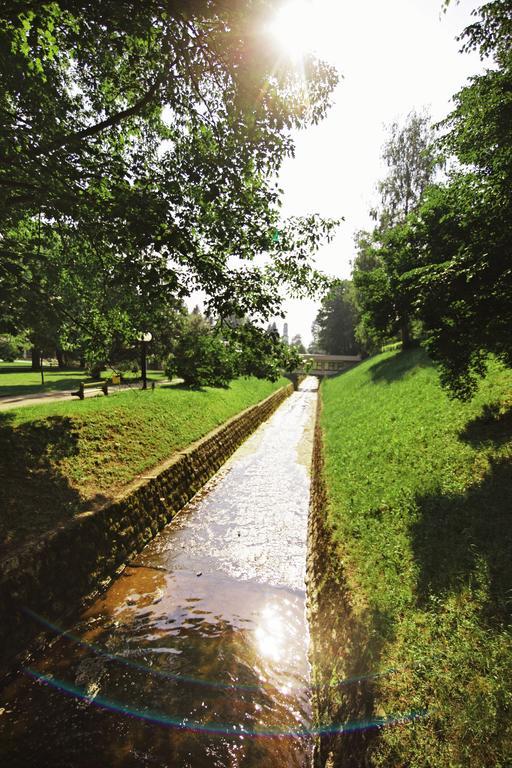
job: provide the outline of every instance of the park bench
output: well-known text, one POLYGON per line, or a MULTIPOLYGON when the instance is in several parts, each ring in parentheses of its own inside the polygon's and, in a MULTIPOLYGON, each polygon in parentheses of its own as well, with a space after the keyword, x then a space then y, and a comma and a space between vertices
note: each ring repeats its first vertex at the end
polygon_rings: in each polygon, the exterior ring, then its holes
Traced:
POLYGON ((78 396, 82 401, 85 397, 85 388, 92 388, 101 389, 105 396, 109 395, 108 394, 108 382, 106 381, 101 384, 100 386, 98 382, 86 383, 80 382, 78 391, 71 392, 71 396, 78 396))

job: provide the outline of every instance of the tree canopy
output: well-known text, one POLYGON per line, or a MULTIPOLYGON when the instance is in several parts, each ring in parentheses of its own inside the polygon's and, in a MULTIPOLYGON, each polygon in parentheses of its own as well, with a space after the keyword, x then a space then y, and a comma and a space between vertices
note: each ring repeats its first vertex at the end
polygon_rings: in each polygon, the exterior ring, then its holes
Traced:
POLYGON ((389 129, 389 136, 383 148, 382 157, 389 169, 387 176, 377 184, 380 195, 380 229, 384 230, 402 221, 418 204, 425 189, 432 181, 438 162, 434 148, 434 133, 428 113, 411 111, 402 126, 397 122, 392 123, 389 129))
POLYGON ((311 57, 305 62, 303 78, 280 54, 265 31, 265 23, 276 6, 276 0, 200 0, 170 3, 158 0, 114 0, 85 4, 70 0, 47 3, 6 2, 0 12, 0 116, 0 182, 4 203, 0 212, 0 297, 4 330, 11 332, 29 327, 36 337, 50 316, 63 343, 79 333, 86 347, 107 349, 117 333, 131 339, 142 330, 154 330, 160 314, 197 288, 206 292, 210 312, 219 317, 246 315, 260 322, 279 313, 283 289, 298 295, 317 289, 323 278, 312 268, 311 253, 335 223, 313 216, 282 222, 279 214, 280 192, 273 181, 282 160, 294 151, 290 130, 320 120, 326 111, 336 75, 332 68, 311 57))
POLYGON ((455 157, 459 165, 450 175, 447 184, 436 187, 426 195, 418 217, 416 238, 418 254, 418 269, 404 278, 418 294, 418 314, 424 325, 427 348, 441 367, 442 380, 461 398, 469 398, 475 390, 479 376, 484 374, 489 353, 493 353, 507 365, 512 365, 512 12, 511 0, 500 0, 485 4, 478 12, 476 21, 465 30, 461 37, 465 50, 478 50, 482 58, 493 57, 491 66, 470 81, 455 97, 455 108, 443 124, 445 135, 442 142, 445 152, 455 157))
POLYGON ((438 162, 433 139, 433 131, 428 113, 418 114, 412 110, 401 127, 397 122, 391 125, 388 139, 383 148, 382 156, 389 168, 388 176, 377 185, 380 195, 380 207, 374 214, 379 222, 372 233, 359 232, 356 236, 357 255, 354 264, 353 276, 360 313, 360 319, 357 334, 359 340, 366 349, 373 350, 379 343, 396 334, 400 334, 405 348, 411 345, 411 317, 414 312, 412 304, 414 297, 409 288, 402 280, 402 274, 416 265, 409 243, 410 228, 409 217, 417 208, 428 185, 432 182, 438 162))

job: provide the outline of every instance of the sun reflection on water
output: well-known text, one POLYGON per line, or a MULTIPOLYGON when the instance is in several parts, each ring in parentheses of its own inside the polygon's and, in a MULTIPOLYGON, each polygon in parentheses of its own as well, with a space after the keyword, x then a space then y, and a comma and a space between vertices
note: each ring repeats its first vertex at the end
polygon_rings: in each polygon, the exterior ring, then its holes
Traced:
POLYGON ((279 606, 275 604, 268 604, 263 610, 261 614, 260 622, 255 631, 255 635, 257 648, 260 654, 271 661, 277 662, 282 660, 284 656, 286 648, 286 644, 287 626, 279 606))

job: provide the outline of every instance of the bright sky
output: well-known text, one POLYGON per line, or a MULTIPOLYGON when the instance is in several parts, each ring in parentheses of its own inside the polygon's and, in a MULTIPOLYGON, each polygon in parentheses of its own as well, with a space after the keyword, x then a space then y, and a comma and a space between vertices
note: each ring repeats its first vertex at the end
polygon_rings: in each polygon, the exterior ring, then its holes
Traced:
MULTIPOLYGON (((273 28, 285 47, 291 45, 293 55, 300 46, 311 45, 321 57, 335 66, 342 77, 334 95, 333 105, 324 122, 296 134, 296 157, 285 162, 280 177, 280 184, 284 191, 283 215, 314 213, 344 219, 335 240, 318 252, 317 265, 329 274, 345 278, 350 277, 350 263, 354 256, 353 233, 372 226, 368 211, 376 201, 375 183, 386 174, 380 159, 382 145, 387 137, 386 126, 395 120, 402 121, 411 110, 429 109, 435 121, 449 113, 451 96, 463 86, 467 78, 481 70, 482 66, 476 55, 460 54, 456 37, 471 20, 470 11, 483 3, 470 0, 453 1, 444 15, 441 0, 358 0, 348 3, 337 0, 291 0, 273 28)), ((319 303, 288 301, 285 306, 290 337, 299 332, 307 345, 311 339, 311 327, 319 303)), ((278 328, 282 331, 282 321, 278 320, 278 328)))

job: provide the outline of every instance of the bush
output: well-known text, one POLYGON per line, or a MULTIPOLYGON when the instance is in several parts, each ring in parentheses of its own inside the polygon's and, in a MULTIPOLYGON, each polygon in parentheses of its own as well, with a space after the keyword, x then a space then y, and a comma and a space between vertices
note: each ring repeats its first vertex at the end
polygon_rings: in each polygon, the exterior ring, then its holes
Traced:
POLYGON ((116 368, 121 372, 130 372, 136 374, 139 372, 140 368, 138 360, 124 360, 117 363, 116 368))
POLYGON ((281 376, 283 371, 291 373, 297 369, 301 363, 301 357, 298 351, 297 347, 283 343, 276 332, 265 332, 250 323, 245 323, 232 331, 232 343, 237 352, 237 362, 240 374, 275 381, 281 376))
POLYGON ((9 334, 0 336, 0 359, 6 362, 13 362, 22 355, 23 351, 30 346, 22 336, 16 336, 9 334))
POLYGON ((229 383, 238 373, 235 356, 231 347, 218 335, 214 332, 204 317, 198 314, 191 314, 187 319, 180 337, 176 342, 173 352, 169 355, 165 368, 166 375, 171 379, 176 376, 183 378, 185 384, 192 387, 207 386, 217 386, 226 387, 229 383))

